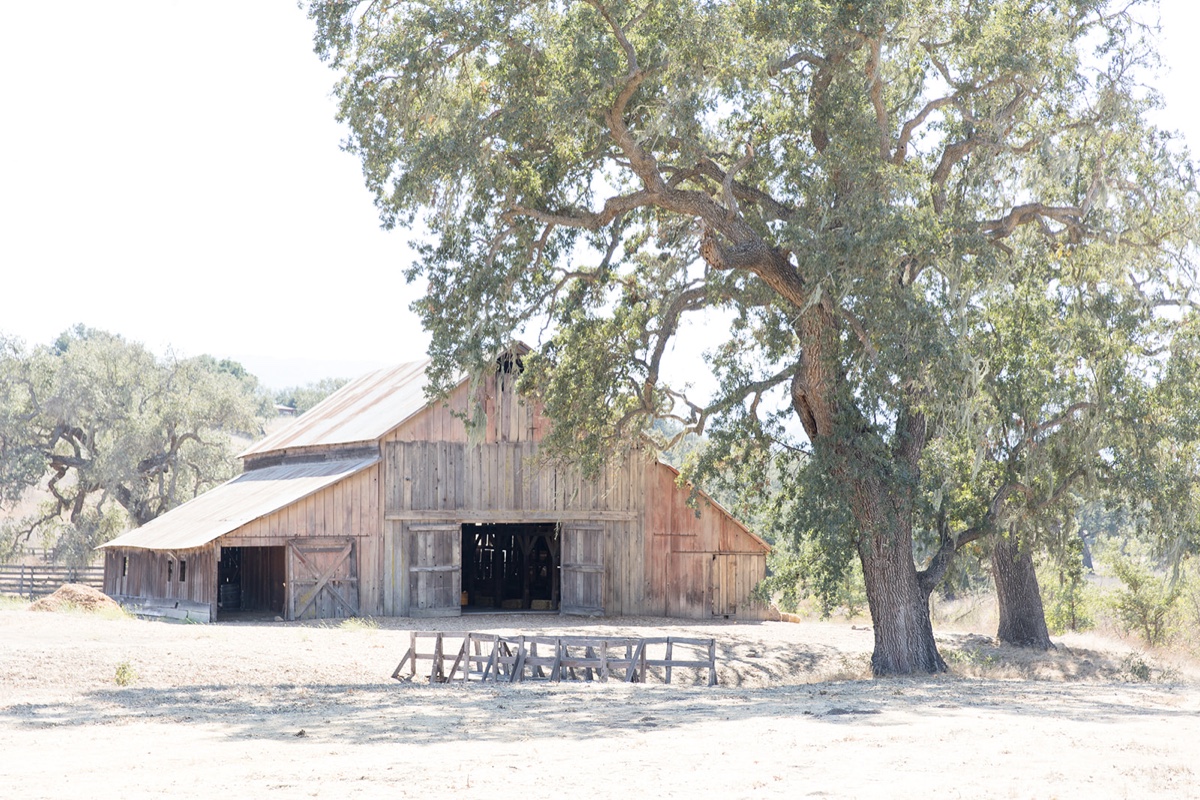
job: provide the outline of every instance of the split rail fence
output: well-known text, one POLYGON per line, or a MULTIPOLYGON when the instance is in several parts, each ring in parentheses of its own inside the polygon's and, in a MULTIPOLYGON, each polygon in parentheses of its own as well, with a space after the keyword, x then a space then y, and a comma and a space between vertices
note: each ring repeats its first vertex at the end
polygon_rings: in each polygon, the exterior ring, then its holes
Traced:
POLYGON ((0 594, 9 594, 32 599, 51 594, 66 583, 76 583, 86 585, 99 590, 103 589, 103 567, 74 567, 51 565, 0 565, 0 594))
POLYGON ((527 680, 607 680, 614 678, 627 682, 645 683, 650 675, 668 684, 677 670, 707 672, 707 686, 717 684, 715 640, 677 637, 628 638, 616 637, 498 635, 473 633, 411 632, 410 646, 392 675, 393 679, 410 681, 427 675, 430 683, 470 680, 520 682, 527 680), (428 662, 428 671, 421 665, 428 662))

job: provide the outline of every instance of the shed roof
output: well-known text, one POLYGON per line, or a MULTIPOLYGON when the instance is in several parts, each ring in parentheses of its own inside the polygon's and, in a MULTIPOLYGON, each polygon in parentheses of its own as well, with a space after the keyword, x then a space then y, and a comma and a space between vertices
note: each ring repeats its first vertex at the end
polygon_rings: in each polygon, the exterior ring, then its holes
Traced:
POLYGON ((353 460, 297 463, 265 468, 247 472, 187 502, 170 512, 108 542, 100 547, 160 550, 184 550, 200 547, 257 519, 280 509, 377 463, 378 457, 353 460))
POLYGON ((431 360, 424 359, 374 371, 345 385, 291 423, 252 445, 239 455, 243 458, 297 447, 340 445, 375 441, 424 409, 428 403, 425 391, 427 383, 426 372, 431 360))

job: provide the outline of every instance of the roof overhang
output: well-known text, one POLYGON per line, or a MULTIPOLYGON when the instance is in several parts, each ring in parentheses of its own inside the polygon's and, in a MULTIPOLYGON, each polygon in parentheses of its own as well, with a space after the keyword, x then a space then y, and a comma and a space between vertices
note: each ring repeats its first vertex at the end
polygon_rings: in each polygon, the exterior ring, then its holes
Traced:
POLYGON ((354 460, 324 461, 288 464, 249 471, 197 497, 161 516, 100 546, 107 548, 134 548, 152 550, 183 550, 199 548, 251 522, 281 509, 378 463, 379 456, 354 460))

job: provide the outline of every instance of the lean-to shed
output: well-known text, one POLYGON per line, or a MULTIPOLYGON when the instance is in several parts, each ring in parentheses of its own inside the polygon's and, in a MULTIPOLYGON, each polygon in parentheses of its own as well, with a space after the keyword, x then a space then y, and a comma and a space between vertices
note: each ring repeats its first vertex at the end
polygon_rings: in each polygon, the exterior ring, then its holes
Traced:
POLYGON ((482 386, 486 431, 470 440, 461 418, 469 403, 466 381, 445 402, 429 403, 425 396, 427 360, 367 374, 243 452, 244 474, 105 545, 105 591, 117 600, 151 608, 184 609, 193 617, 215 619, 243 612, 272 612, 287 619, 335 618, 355 615, 448 616, 476 610, 539 610, 589 614, 760 619, 767 610, 750 595, 764 575, 767 544, 703 494, 698 511, 687 504, 689 490, 677 484, 678 472, 647 453, 633 452, 592 480, 569 468, 540 464, 535 457, 547 423, 536 404, 515 393, 517 359, 505 356, 482 386))

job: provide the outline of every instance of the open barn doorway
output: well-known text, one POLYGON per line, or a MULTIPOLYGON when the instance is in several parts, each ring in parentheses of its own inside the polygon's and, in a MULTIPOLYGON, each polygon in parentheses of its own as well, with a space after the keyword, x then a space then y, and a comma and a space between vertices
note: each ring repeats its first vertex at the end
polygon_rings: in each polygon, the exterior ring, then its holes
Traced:
POLYGON ((465 523, 462 527, 462 605, 464 611, 506 610, 555 611, 559 609, 560 589, 559 577, 560 549, 558 525, 551 523, 484 524, 465 523))
POLYGON ((228 620, 283 615, 285 600, 285 547, 222 547, 218 564, 218 619, 228 620))

